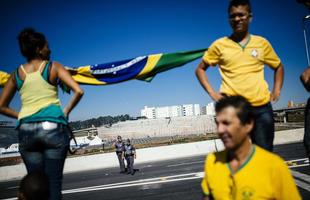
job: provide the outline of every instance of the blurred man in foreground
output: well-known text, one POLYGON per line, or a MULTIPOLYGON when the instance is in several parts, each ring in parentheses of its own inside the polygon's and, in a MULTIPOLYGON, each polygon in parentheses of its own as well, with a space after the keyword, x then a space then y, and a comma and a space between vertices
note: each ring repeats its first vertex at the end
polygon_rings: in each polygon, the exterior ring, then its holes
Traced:
POLYGON ((231 96, 220 99, 216 104, 216 121, 218 134, 225 147, 224 151, 213 153, 208 155, 205 162, 205 175, 201 184, 204 196, 204 200, 215 199, 245 199, 249 200, 253 199, 297 200, 301 198, 291 174, 284 161, 280 157, 253 144, 250 137, 251 132, 254 126, 253 110, 250 104, 244 97, 238 96, 231 96))

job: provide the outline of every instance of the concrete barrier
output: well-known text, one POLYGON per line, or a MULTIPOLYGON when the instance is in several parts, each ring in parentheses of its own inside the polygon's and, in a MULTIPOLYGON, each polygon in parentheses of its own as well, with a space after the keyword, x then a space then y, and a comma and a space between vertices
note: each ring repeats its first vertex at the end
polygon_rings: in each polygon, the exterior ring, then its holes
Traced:
POLYGON ((303 141, 304 132, 304 128, 298 128, 300 129, 295 129, 289 130, 279 131, 275 133, 274 144, 274 145, 285 144, 292 143, 296 142, 303 141))
MULTIPOLYGON (((219 139, 215 140, 212 140, 190 143, 165 146, 148 148, 140 149, 137 150, 137 158, 135 161, 136 164, 150 162, 173 159, 192 156, 205 155, 211 152, 215 151, 219 151, 225 148, 222 143, 219 139)), ((64 173, 68 173, 89 170, 100 169, 105 168, 114 167, 118 166, 118 161, 115 153, 106 153, 100 154, 86 156, 74 157, 66 159, 64 173)), ((298 129, 282 131, 276 132, 275 136, 274 145, 284 144, 302 141, 303 137, 304 129, 298 129)), ((17 165, 0 167, 0 181, 4 181, 14 179, 19 179, 26 174, 26 169, 23 163, 17 165)))

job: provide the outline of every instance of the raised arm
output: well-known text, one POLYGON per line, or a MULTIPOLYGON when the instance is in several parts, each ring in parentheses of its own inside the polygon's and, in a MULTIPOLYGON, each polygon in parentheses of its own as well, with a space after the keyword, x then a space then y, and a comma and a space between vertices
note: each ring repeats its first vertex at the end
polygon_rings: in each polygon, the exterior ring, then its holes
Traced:
POLYGON ((82 97, 84 93, 83 91, 77 82, 72 78, 70 74, 61 64, 57 62, 53 62, 53 69, 54 69, 56 73, 58 78, 70 88, 74 93, 67 105, 66 105, 64 109, 64 113, 67 117, 73 109, 78 103, 82 97))
POLYGON ((18 117, 18 112, 9 107, 9 105, 16 92, 17 89, 16 86, 13 76, 11 76, 8 81, 5 85, 2 92, 0 96, 0 113, 9 117, 17 119, 18 117))
POLYGON ((206 70, 211 66, 203 61, 201 61, 196 69, 195 74, 196 72, 196 76, 199 81, 201 85, 214 101, 216 101, 220 100, 223 96, 218 92, 214 90, 210 83, 206 74, 206 70))
POLYGON ((284 74, 284 68, 282 64, 280 62, 280 65, 275 69, 274 70, 274 82, 273 89, 270 95, 270 99, 273 103, 274 102, 278 101, 280 96, 281 90, 283 84, 284 74))

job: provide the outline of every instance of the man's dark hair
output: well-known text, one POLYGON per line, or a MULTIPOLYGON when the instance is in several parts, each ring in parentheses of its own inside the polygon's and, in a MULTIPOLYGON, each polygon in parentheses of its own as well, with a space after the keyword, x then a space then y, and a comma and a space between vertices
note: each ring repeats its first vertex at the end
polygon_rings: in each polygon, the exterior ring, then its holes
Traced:
POLYGON ((238 117, 242 125, 248 124, 252 121, 254 120, 253 111, 253 109, 251 105, 244 97, 240 96, 228 96, 221 99, 216 103, 215 108, 216 113, 218 113, 222 111, 224 109, 228 107, 232 107, 236 109, 238 117))
POLYGON ((46 43, 47 42, 45 36, 41 33, 37 32, 32 28, 26 28, 20 32, 17 38, 18 38, 19 46, 20 46, 20 50, 22 54, 28 61, 33 59, 35 58, 39 58, 40 56, 38 49, 42 49, 46 43))
POLYGON ((19 196, 20 196, 24 197, 21 199, 30 200, 48 200, 50 196, 49 186, 49 182, 47 177, 43 172, 39 171, 35 171, 28 174, 21 180, 19 191, 19 196))
POLYGON ((249 0, 231 0, 228 7, 228 13, 229 13, 232 7, 236 7, 241 5, 243 6, 247 6, 248 8, 249 13, 252 13, 251 4, 249 0))

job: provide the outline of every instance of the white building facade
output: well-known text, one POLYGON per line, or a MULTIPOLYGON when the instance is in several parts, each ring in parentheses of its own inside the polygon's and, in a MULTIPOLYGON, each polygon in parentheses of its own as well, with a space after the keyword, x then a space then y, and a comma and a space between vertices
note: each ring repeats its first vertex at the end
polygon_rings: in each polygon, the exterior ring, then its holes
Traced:
POLYGON ((149 107, 145 106, 144 109, 141 110, 141 116, 150 119, 154 119, 171 117, 190 116, 196 116, 200 115, 200 105, 198 104, 186 104, 182 105, 167 106, 161 107, 149 107))
POLYGON ((156 116, 155 107, 150 107, 144 106, 144 109, 141 110, 141 116, 143 116, 149 119, 155 119, 156 116))
POLYGON ((210 115, 214 116, 215 114, 215 106, 214 102, 212 102, 208 104, 207 105, 202 107, 201 110, 201 115, 210 115))

